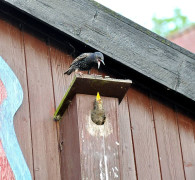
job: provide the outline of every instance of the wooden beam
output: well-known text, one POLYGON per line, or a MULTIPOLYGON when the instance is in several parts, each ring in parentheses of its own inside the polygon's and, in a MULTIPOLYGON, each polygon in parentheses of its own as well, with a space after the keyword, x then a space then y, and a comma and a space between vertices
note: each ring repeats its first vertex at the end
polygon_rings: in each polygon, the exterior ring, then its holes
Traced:
POLYGON ((159 36, 131 21, 106 8, 92 0, 79 0, 53 1, 49 0, 29 1, 26 4, 26 0, 3 0, 3 1, 36 18, 41 21, 74 38, 100 51, 126 66, 131 68, 140 73, 172 90, 177 92, 195 101, 195 55, 190 52, 159 36))
POLYGON ((99 91, 101 96, 114 97, 119 99, 119 102, 121 102, 132 82, 131 80, 124 80, 108 78, 108 77, 103 78, 102 76, 90 75, 85 75, 79 76, 81 75, 76 75, 70 85, 56 111, 54 115, 54 119, 57 120, 61 119, 62 116, 75 95, 78 93, 83 94, 96 95, 99 91))

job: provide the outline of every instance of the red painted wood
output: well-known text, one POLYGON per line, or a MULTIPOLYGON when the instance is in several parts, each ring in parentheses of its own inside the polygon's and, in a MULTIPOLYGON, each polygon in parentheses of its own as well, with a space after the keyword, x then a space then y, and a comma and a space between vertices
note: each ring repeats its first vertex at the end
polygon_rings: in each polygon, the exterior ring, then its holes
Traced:
POLYGON ((81 176, 81 168, 80 161, 81 163, 80 156, 79 138, 78 123, 77 111, 76 102, 76 98, 74 98, 72 102, 69 106, 64 115, 60 123, 60 138, 61 158, 61 178, 65 180, 78 180, 82 179, 81 176))
POLYGON ((177 119, 174 111, 170 104, 166 103, 159 99, 152 97, 152 102, 154 117, 156 130, 159 153, 160 162, 162 177, 164 179, 174 179, 181 180, 185 179, 184 174, 182 156, 179 136, 177 119))
POLYGON ((23 101, 21 106, 16 113, 14 117, 14 127, 18 141, 28 166, 31 173, 32 178, 34 178, 33 167, 32 146, 31 136, 30 117, 29 111, 28 92, 27 86, 26 71, 25 59, 24 52, 23 40, 21 31, 16 27, 4 21, 0 18, 0 54, 10 67, 13 71, 19 80, 23 90, 23 97, 24 95, 23 101))
MULTIPOLYGON (((72 75, 68 76, 65 76, 64 73, 65 69, 69 69, 68 68, 73 60, 71 56, 65 52, 65 49, 62 49, 58 48, 59 44, 54 43, 52 42, 49 49, 50 51, 51 64, 52 68, 53 84, 54 94, 55 104, 56 108, 60 103, 67 89, 73 78, 74 74, 73 72, 72 75), (56 44, 55 49, 52 45, 56 44)), ((67 121, 62 120, 61 122, 56 122, 57 124, 58 142, 59 146, 62 146, 61 142, 67 140, 67 141, 72 139, 69 138, 64 140, 62 137, 62 133, 61 135, 60 132, 65 131, 63 132, 67 132, 66 128, 69 126, 66 126, 67 121), (64 129, 61 131, 60 130, 60 129, 64 129)), ((65 159, 64 155, 66 156, 63 149, 62 154, 60 151, 61 159, 60 157, 61 170, 61 174, 63 180, 67 174, 68 173, 64 171, 65 162, 64 164, 65 159)), ((67 117, 67 115, 65 119, 69 118, 67 117)), ((67 133, 70 135, 72 134, 67 133)), ((62 143, 65 144, 65 143, 66 142, 62 143)), ((72 129, 67 129, 70 130, 72 129)))
POLYGON ((64 75, 65 70, 69 68, 70 65, 73 60, 72 56, 71 56, 65 52, 64 53, 62 49, 55 48, 52 46, 50 46, 50 53, 51 59, 52 71, 54 86, 54 91, 55 95, 56 107, 58 106, 62 99, 72 80, 74 76, 74 73, 73 73, 69 76, 64 75))
POLYGON ((184 167, 185 174, 186 180, 191 180, 195 179, 195 143, 194 124, 195 118, 187 114, 180 110, 177 113, 178 122, 179 126, 179 130, 181 143, 182 152, 184 167))
POLYGON ((120 163, 121 175, 121 179, 123 179, 125 180, 130 178, 132 180, 138 179, 136 177, 135 163, 133 146, 131 129, 129 113, 127 98, 127 96, 126 95, 121 103, 120 102, 119 109, 119 118, 118 122, 119 130, 119 138, 120 146, 119 144, 120 154, 120 163))
POLYGON ((30 110, 31 121, 32 135, 33 149, 34 167, 35 179, 48 180, 57 180, 61 179, 60 172, 60 167, 58 145, 57 130, 56 123, 53 119, 54 109, 54 98, 51 69, 50 59, 49 52, 49 47, 44 42, 30 34, 24 31, 24 39, 26 60, 28 83, 30 110))
POLYGON ((2 144, 0 139, 0 180, 15 180, 15 178, 12 170, 6 157, 6 155, 3 149, 2 144))
MULTIPOLYGON (((0 180, 9 180, 7 179, 13 180, 15 179, 14 176, 13 172, 10 166, 5 153, 3 149, 3 147, 0 139, 0 180)), ((6 90, 1 80, 0 81, 0 106, 3 102, 5 98, 6 100, 7 95, 6 90)))
POLYGON ((134 146, 135 158, 137 174, 137 179, 157 180, 161 179, 160 169, 159 164, 159 160, 157 148, 155 132, 151 106, 150 101, 146 92, 138 89, 132 88, 131 87, 127 94, 128 98, 128 99, 132 129, 132 133, 134 146))
POLYGON ((2 81, 0 79, 0 106, 2 104, 4 99, 6 99, 7 95, 6 90, 4 86, 2 81))

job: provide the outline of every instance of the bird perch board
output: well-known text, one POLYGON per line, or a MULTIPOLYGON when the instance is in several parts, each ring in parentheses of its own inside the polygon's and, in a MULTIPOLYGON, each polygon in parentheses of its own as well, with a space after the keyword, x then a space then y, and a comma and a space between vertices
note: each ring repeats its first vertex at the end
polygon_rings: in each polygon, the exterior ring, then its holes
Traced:
POLYGON ((129 88, 132 82, 131 80, 127 80, 108 78, 107 77, 103 78, 102 76, 96 75, 81 75, 83 76, 77 75, 76 74, 70 85, 56 111, 54 115, 54 119, 57 120, 61 118, 69 104, 75 95, 76 94, 81 94, 96 95, 98 91, 99 92, 101 96, 112 97, 118 98, 120 103, 125 95, 125 94, 129 88))

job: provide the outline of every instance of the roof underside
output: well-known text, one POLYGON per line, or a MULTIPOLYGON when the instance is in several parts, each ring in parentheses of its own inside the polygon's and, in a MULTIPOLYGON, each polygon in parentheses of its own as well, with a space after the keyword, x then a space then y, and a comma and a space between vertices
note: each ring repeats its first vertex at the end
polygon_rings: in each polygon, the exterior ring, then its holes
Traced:
POLYGON ((113 59, 151 79, 180 94, 194 101, 195 101, 195 54, 188 51, 153 33, 137 24, 91 0, 68 0, 64 1, 42 0, 27 1, 25 0, 3 0, 4 3, 11 5, 24 12, 74 38, 88 45, 89 46, 102 52, 113 59))

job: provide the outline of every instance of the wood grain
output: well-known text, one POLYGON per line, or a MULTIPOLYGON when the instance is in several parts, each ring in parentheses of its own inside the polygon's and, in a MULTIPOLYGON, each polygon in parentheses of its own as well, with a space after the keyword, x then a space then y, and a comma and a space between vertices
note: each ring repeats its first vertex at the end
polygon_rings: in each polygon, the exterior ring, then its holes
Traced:
POLYGON ((121 175, 121 179, 125 180, 126 179, 136 180, 137 179, 136 176, 135 163, 133 145, 132 138, 130 121, 128 105, 127 98, 127 96, 126 95, 121 103, 120 102, 119 109, 119 117, 118 121, 119 133, 119 140, 120 144, 119 148, 120 152, 120 161, 121 175))
POLYGON ((54 105, 53 87, 52 80, 50 60, 48 49, 48 46, 42 41, 35 37, 29 33, 24 32, 25 54, 26 56, 29 93, 31 120, 32 135, 33 145, 34 165, 35 179, 50 180, 56 180, 61 179, 60 174, 60 168, 58 147, 56 123, 53 121, 54 105))
POLYGON ((33 171, 33 164, 32 147, 31 132, 30 121, 29 106, 28 93, 27 84, 26 69, 24 53, 24 47, 23 42, 22 35, 21 31, 17 28, 0 19, 0 54, 12 69, 16 75, 19 80, 23 90, 23 96, 24 96, 22 105, 21 106, 14 117, 14 125, 16 134, 22 151, 25 159, 30 170, 33 179, 34 174, 33 171))
POLYGON ((195 55, 186 50, 157 35, 122 16, 102 6, 94 1, 82 0, 73 0, 59 1, 55 2, 50 0, 29 1, 27 4, 25 0, 3 0, 12 5, 34 17, 44 22, 66 34, 104 53, 119 62, 154 80, 167 87, 195 101, 195 78, 194 63, 195 55))
POLYGON ((50 45, 50 53, 51 59, 52 71, 54 87, 55 98, 56 104, 56 106, 57 108, 60 103, 71 82, 74 76, 74 74, 73 72, 70 76, 64 75, 65 70, 67 70, 73 60, 72 56, 67 53, 66 54, 66 49, 61 49, 57 47, 50 45))
POLYGON ((188 115, 181 110, 178 110, 177 115, 179 127, 179 131, 181 143, 182 154, 183 158, 184 168, 186 180, 190 180, 194 179, 195 175, 195 144, 194 123, 194 119, 192 116, 188 115))
POLYGON ((79 131, 80 150, 81 156, 81 173, 83 179, 89 179, 93 180, 100 179, 120 179, 120 174, 119 149, 120 143, 118 137, 118 124, 117 120, 118 106, 118 99, 114 98, 102 97, 103 105, 105 110, 106 116, 106 120, 104 125, 96 125, 91 119, 91 111, 93 108, 93 103, 96 96, 80 94, 76 94, 77 104, 78 121, 79 131))
POLYGON ((157 180, 161 179, 161 175, 160 171, 158 154, 156 140, 154 125, 151 107, 149 98, 148 97, 147 93, 138 89, 130 88, 127 95, 130 113, 131 124, 134 147, 135 154, 135 158, 137 174, 137 178, 140 179, 144 179, 157 180))
MULTIPOLYGON (((78 171, 76 172, 80 172, 79 167, 80 167, 79 158, 79 148, 77 152, 77 148, 80 147, 75 143, 71 143, 77 141, 74 139, 78 136, 74 135, 77 133, 76 122, 77 121, 72 121, 73 117, 70 116, 74 116, 73 109, 75 108, 71 106, 71 111, 67 110, 67 114, 63 116, 62 120, 59 122, 57 122, 58 130, 58 143, 61 150, 60 151, 60 156, 61 178, 64 179, 79 179, 80 175, 79 173, 75 173, 75 172, 72 167, 78 171), (76 162, 78 166, 73 167, 76 162), (73 150, 71 149, 75 149, 75 151, 71 151, 73 150), (71 126, 73 128, 68 128, 71 126), (72 152, 74 153, 73 155, 72 152)), ((58 44, 51 42, 49 47, 51 60, 53 83, 55 102, 55 110, 57 106, 58 107, 73 78, 74 75, 66 76, 64 74, 65 70, 68 69, 73 59, 72 56, 67 53, 66 54, 66 49, 60 48, 59 49, 59 44, 58 44)))
POLYGON ((154 117, 156 129, 158 147, 159 151, 159 155, 161 168, 162 176, 163 179, 176 179, 180 180, 185 179, 184 175, 183 164, 182 159, 180 142, 178 130, 178 126, 176 117, 175 113, 169 103, 164 103, 160 100, 154 97, 153 96, 152 101, 152 102, 154 117))
MULTIPOLYGON (((74 98, 72 102, 69 106, 64 115, 62 121, 60 121, 60 138, 61 158, 61 177, 62 179, 66 179, 77 180, 82 179, 81 176, 80 152, 79 139, 79 133, 78 120, 76 102, 76 98, 74 98)), ((85 165, 88 166, 88 164, 85 165)))

